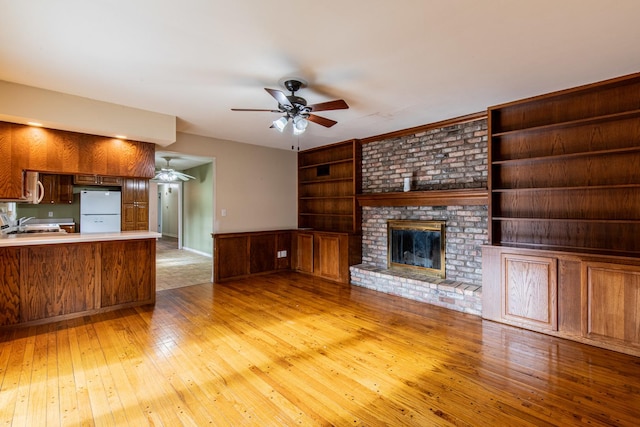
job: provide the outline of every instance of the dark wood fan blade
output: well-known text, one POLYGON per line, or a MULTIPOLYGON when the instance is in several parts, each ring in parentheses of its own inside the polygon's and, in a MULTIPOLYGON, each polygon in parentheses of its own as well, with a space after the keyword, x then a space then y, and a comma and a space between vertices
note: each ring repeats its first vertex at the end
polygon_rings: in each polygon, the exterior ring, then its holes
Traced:
POLYGON ((331 110, 348 109, 349 107, 345 101, 340 99, 341 100, 330 101, 311 105, 307 106, 313 111, 324 111, 331 110))
POLYGON ((278 90, 271 89, 267 88, 265 88, 266 91, 278 101, 279 105, 291 107, 292 108, 293 107, 289 100, 284 93, 278 90))
POLYGON ((317 124, 327 127, 331 127, 337 123, 336 121, 319 116, 312 114, 308 115, 308 120, 317 124))
POLYGON ((264 109, 248 109, 232 108, 231 111, 246 111, 265 112, 274 112, 278 113, 282 112, 280 110, 264 109))

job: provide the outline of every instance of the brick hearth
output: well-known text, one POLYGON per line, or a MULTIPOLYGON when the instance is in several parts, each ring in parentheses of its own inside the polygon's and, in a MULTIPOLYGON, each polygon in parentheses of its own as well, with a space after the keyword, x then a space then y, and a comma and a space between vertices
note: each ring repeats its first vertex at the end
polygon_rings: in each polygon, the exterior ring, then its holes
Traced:
POLYGON ((481 291, 481 286, 432 277, 427 277, 422 273, 414 273, 401 270, 391 270, 364 264, 350 266, 352 284, 374 290, 467 313, 478 315, 482 314, 481 291))

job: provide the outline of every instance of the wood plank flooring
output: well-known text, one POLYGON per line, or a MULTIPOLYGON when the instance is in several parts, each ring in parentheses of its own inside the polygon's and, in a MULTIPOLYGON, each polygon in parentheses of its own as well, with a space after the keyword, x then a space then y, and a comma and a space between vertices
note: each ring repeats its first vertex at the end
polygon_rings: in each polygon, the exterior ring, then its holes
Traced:
POLYGON ((0 331, 0 426, 144 426, 328 426, 574 426, 637 426, 640 420, 640 359, 487 321, 480 318, 355 287, 340 285, 296 273, 283 273, 217 285, 203 284, 158 292, 156 307, 139 307, 42 326, 0 331))

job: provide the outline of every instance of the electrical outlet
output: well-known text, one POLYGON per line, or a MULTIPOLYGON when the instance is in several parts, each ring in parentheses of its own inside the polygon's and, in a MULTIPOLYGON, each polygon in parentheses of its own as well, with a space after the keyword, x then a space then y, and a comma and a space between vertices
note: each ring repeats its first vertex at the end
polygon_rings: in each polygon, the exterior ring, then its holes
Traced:
POLYGON ((53 217, 53 212, 51 211, 48 212, 48 217, 51 217, 49 218, 53 217))
POLYGON ((227 215, 227 210, 225 209, 221 209, 221 215, 222 217, 226 217, 227 215))

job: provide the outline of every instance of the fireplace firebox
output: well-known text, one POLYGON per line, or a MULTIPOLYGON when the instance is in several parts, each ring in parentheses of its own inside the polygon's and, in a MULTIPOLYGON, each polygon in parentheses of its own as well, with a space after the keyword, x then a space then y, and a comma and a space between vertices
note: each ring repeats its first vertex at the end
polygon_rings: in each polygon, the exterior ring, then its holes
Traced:
POLYGON ((388 220, 388 268, 402 268, 411 269, 441 278, 445 278, 445 221, 410 221, 388 220))

